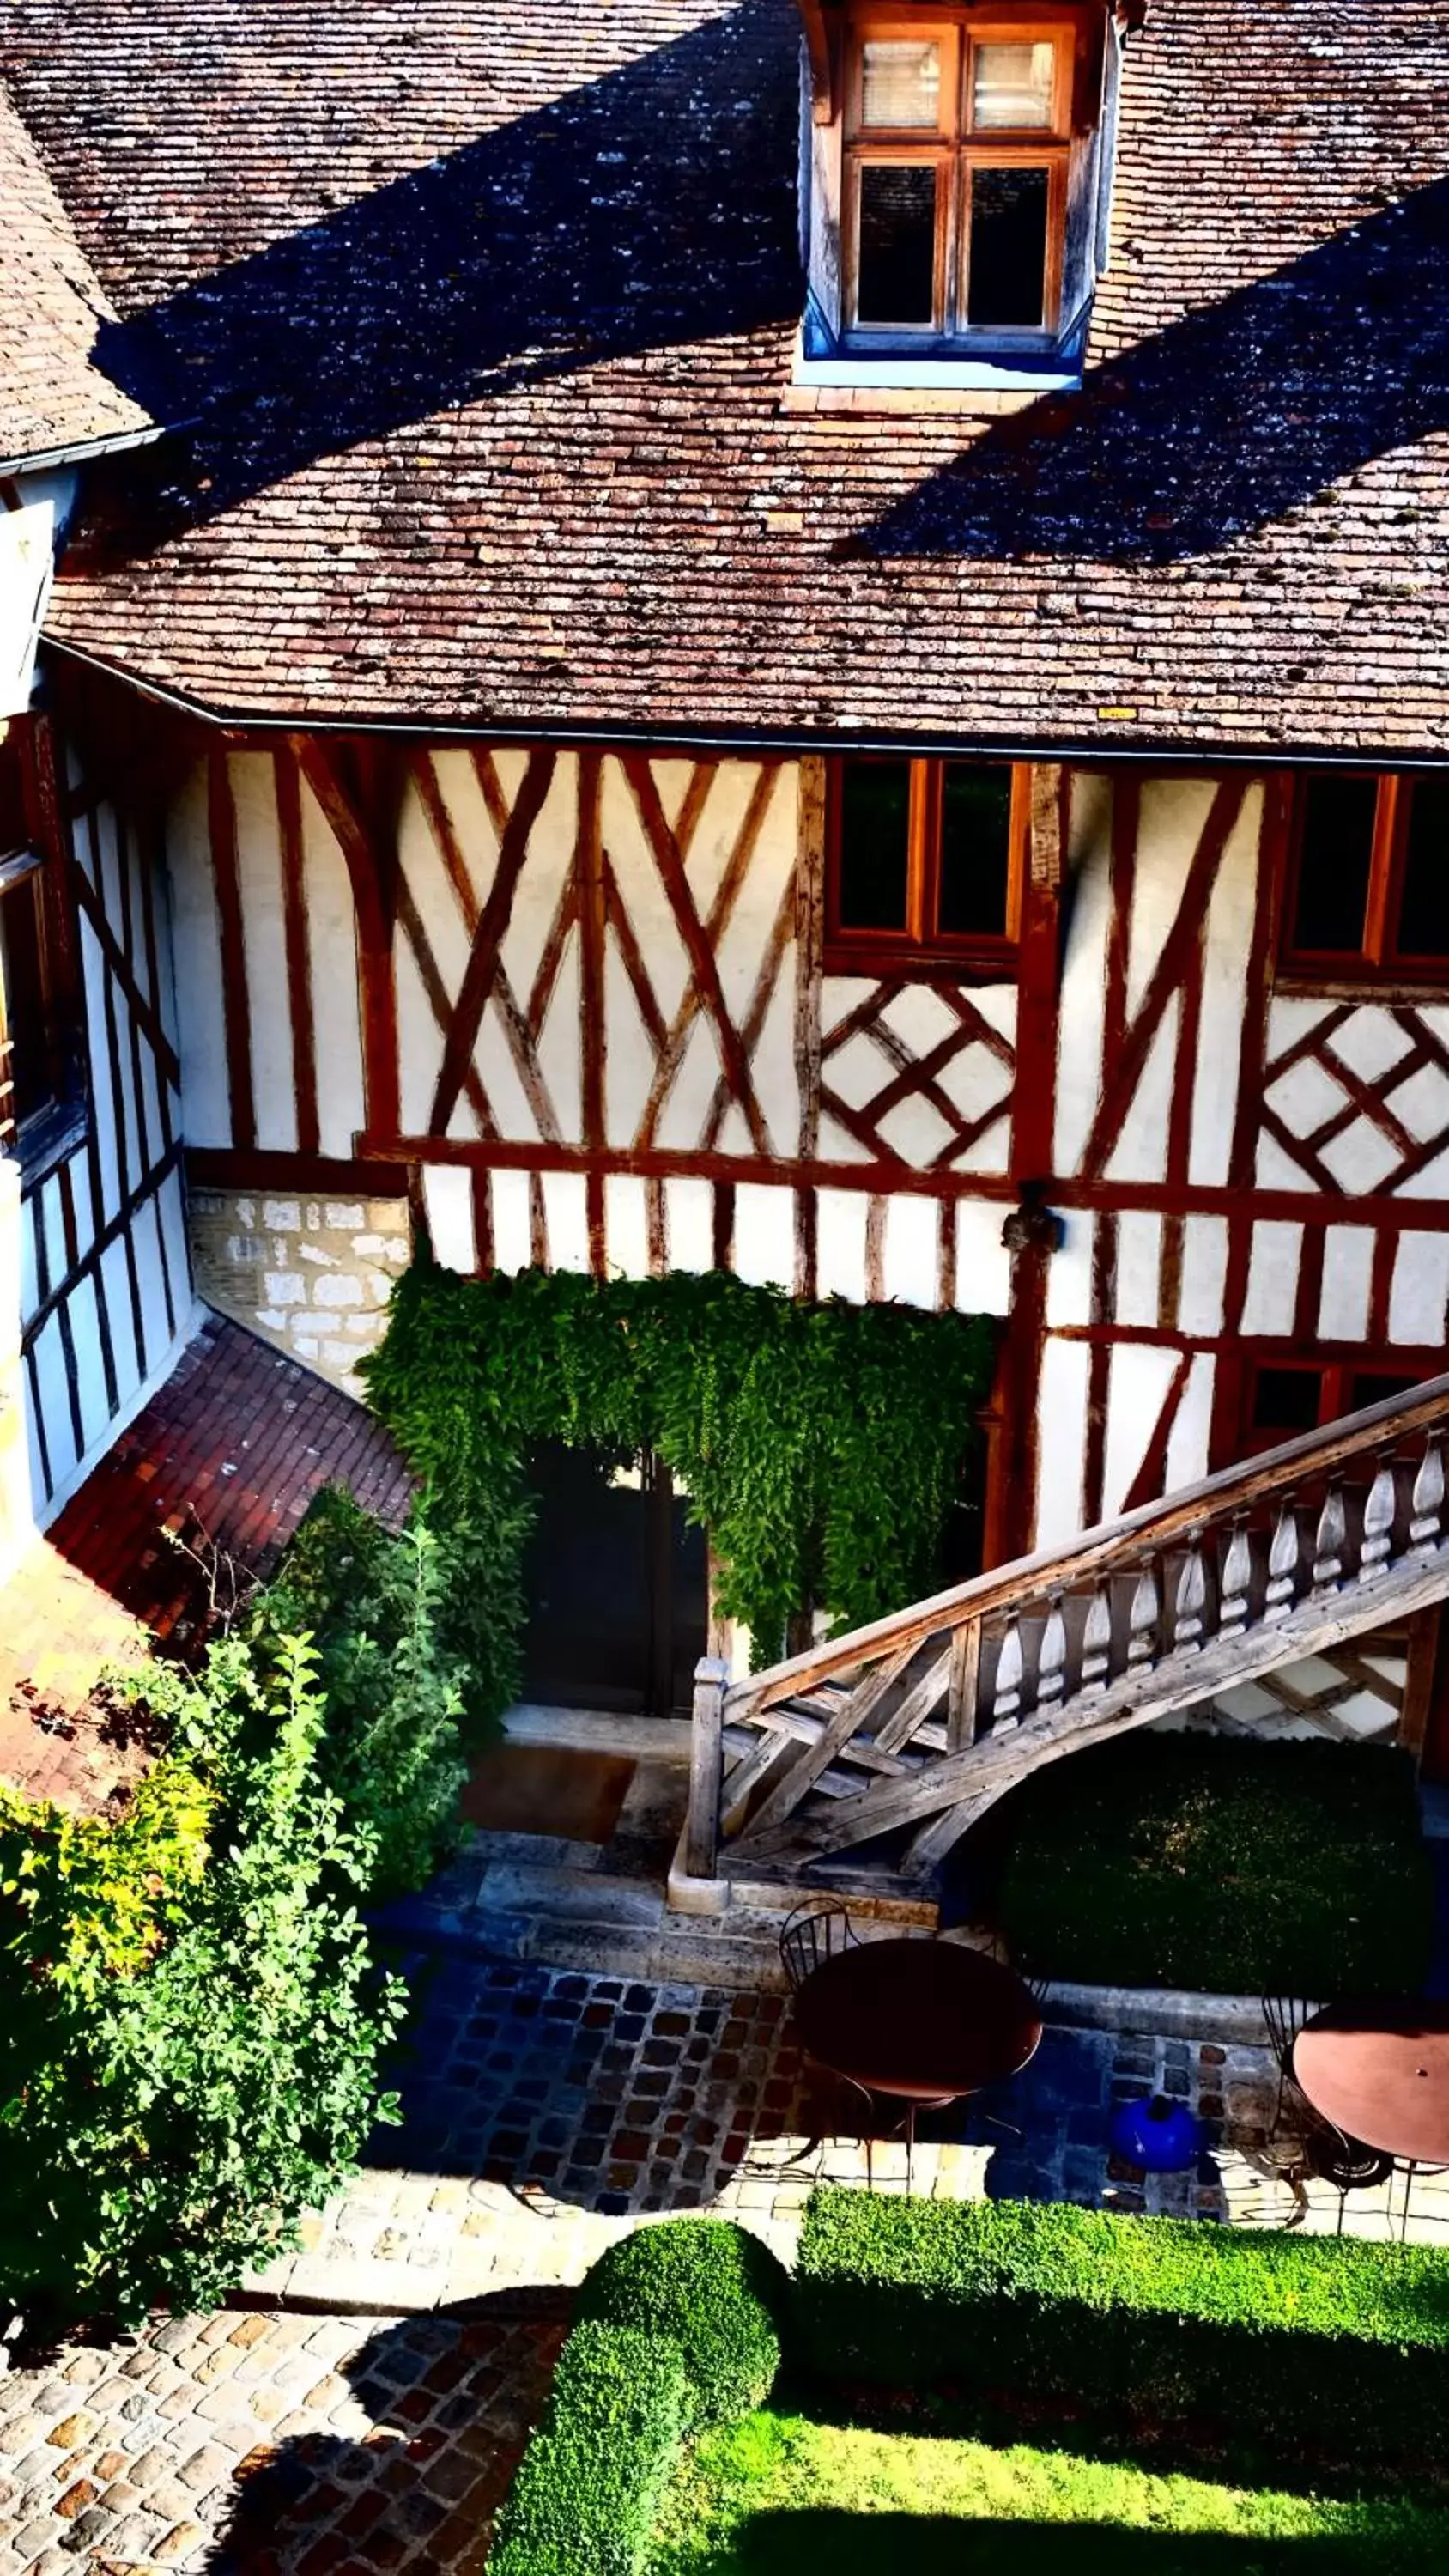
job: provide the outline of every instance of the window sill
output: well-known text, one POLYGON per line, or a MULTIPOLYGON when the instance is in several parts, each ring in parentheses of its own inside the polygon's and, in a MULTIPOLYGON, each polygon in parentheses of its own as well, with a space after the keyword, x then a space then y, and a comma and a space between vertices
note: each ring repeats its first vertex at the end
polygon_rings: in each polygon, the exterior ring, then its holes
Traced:
POLYGON ((888 942, 849 944, 827 937, 823 947, 822 972, 826 977, 984 985, 1015 985, 1018 974, 1018 955, 1015 946, 990 952, 981 949, 952 954, 938 949, 906 949, 888 942))
POLYGON ((1423 1000, 1432 996, 1442 999, 1449 990, 1449 959, 1412 970, 1395 966, 1365 965, 1361 970, 1345 963, 1323 968, 1299 962, 1281 964, 1274 977, 1273 991, 1281 995, 1362 1003, 1423 1000))
POLYGON ((58 1105, 40 1114, 3 1148, 7 1158, 19 1166, 22 1198, 34 1193, 85 1140, 88 1126, 87 1109, 83 1100, 58 1105))
POLYGON ((1040 358, 964 358, 854 353, 825 358, 809 357, 797 348, 790 383, 782 395, 781 410, 895 413, 949 412, 982 415, 1020 410, 1047 396, 1080 391, 1082 382, 1081 364, 1043 364, 1040 358))

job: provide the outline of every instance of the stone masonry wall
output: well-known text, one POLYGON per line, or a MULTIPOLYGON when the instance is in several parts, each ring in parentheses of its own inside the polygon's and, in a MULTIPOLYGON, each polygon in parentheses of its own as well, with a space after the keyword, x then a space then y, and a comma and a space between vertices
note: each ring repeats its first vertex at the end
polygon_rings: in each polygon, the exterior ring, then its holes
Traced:
POLYGON ((392 1285, 411 1257, 408 1203, 403 1199, 356 1200, 192 1188, 189 1203, 191 1253, 197 1294, 212 1307, 258 1333, 350 1394, 363 1394, 355 1366, 382 1337, 392 1285))

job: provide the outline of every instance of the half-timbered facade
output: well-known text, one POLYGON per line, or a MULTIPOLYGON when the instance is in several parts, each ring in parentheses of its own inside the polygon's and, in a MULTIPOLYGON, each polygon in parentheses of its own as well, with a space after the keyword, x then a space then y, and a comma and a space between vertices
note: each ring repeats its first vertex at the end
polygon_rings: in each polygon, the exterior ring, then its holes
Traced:
POLYGON ((1449 939, 1444 622, 1449 593, 1449 429, 1443 379, 1449 41, 1438 0, 1007 7, 649 0, 537 19, 512 2, 303 13, 219 0, 203 66, 181 0, 37 0, 0 61, 118 315, 98 347, 113 384, 172 425, 138 468, 98 470, 49 612, 47 831, 84 963, 90 1114, 73 1153, 30 1190, 23 1313, 34 1488, 42 1511, 183 1326, 190 1287, 348 1386, 418 1226, 457 1268, 731 1269, 811 1297, 896 1298, 998 1318, 987 1557, 1071 1536, 1438 1371, 1449 1309, 1449 939))
POLYGON ((147 411, 94 364, 95 335, 109 308, 32 141, 0 92, 0 201, 7 245, 0 287, 0 1568, 6 1567, 173 1360, 189 1328, 193 1303, 185 1238, 179 1089, 162 880, 118 813, 69 820, 76 773, 46 716, 33 710, 36 650, 51 587, 88 461, 140 445, 156 433, 147 411))

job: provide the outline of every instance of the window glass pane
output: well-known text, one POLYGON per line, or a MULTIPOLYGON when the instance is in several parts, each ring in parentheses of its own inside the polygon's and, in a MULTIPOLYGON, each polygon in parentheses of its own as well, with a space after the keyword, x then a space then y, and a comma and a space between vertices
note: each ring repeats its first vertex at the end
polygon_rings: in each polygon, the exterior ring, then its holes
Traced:
POLYGON ((939 120, 940 48, 935 41, 897 40, 868 40, 862 46, 862 87, 861 120, 864 126, 937 130, 939 120))
POLYGON ((1416 779, 1411 788, 1404 877, 1397 948, 1404 957, 1449 957, 1449 779, 1431 778, 1416 779))
POLYGON ((974 129, 1013 129, 1050 127, 1053 121, 1055 47, 1050 41, 1040 42, 981 43, 972 52, 972 124, 974 129))
POLYGON ((842 772, 841 847, 839 925, 844 930, 904 931, 908 925, 907 905, 910 761, 848 762, 842 772))
POLYGON ((13 735, 0 743, 0 859, 28 847, 31 840, 23 795, 20 746, 18 738, 13 735))
POLYGON ((1011 769, 1007 766, 946 762, 943 775, 938 929, 944 934, 1001 936, 1006 932, 1010 844, 1011 769))
POLYGON ((933 164, 868 163, 861 168, 857 306, 857 320, 866 325, 930 326, 935 316, 936 169, 933 164))
POLYGON ((1269 1431, 1283 1439, 1318 1426, 1322 1386, 1321 1372, 1315 1370, 1267 1367, 1257 1370, 1252 1417, 1254 1430, 1269 1431))
POLYGON ((1347 1407, 1348 1411, 1359 1411, 1377 1403, 1407 1393, 1420 1382, 1415 1372, 1366 1371, 1357 1373, 1352 1380, 1347 1407))
POLYGON ((971 327, 1038 328, 1043 324, 1049 188, 1049 172, 1043 167, 977 167, 971 171, 968 320, 971 327))
POLYGON ((19 1126, 45 1106, 52 1097, 38 912, 39 892, 37 881, 32 878, 0 897, 0 966, 10 1047, 9 1077, 13 1094, 7 1106, 0 1097, 0 1120, 7 1116, 19 1126))
POLYGON ((1306 787, 1293 941, 1296 949, 1349 956, 1363 950, 1378 783, 1372 778, 1319 775, 1310 779, 1306 787))

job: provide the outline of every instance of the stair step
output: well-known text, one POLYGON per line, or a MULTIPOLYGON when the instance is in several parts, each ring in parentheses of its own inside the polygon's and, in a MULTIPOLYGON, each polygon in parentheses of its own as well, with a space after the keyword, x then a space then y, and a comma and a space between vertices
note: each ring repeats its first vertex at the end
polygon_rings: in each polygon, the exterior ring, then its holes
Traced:
POLYGON ((657 1931, 664 1909, 662 1891, 641 1882, 605 1876, 596 1869, 584 1871, 498 1863, 487 1865, 480 1876, 477 1902, 480 1909, 634 1930, 657 1931))

